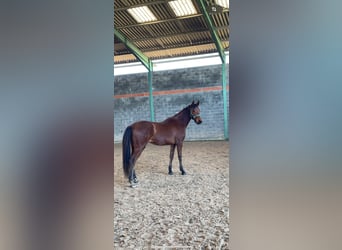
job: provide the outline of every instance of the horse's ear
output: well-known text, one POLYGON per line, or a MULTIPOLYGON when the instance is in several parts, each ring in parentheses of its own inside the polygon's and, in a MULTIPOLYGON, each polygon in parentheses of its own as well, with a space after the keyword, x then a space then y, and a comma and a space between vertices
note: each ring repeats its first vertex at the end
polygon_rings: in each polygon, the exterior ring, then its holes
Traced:
POLYGON ((198 107, 199 103, 199 99, 196 104, 198 107))
POLYGON ((194 105, 194 99, 191 104, 192 105, 194 105))

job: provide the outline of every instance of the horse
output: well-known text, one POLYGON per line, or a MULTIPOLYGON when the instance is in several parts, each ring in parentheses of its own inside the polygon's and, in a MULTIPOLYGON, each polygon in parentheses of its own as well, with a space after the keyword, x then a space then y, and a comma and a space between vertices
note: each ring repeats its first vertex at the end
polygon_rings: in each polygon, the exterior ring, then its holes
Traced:
POLYGON ((123 135, 122 148, 122 154, 124 174, 133 188, 137 186, 138 182, 134 167, 136 162, 148 143, 150 143, 161 146, 164 145, 170 145, 170 150, 168 170, 169 175, 173 175, 172 164, 175 148, 177 147, 179 166, 180 171, 182 175, 186 175, 182 162, 182 149, 187 127, 191 119, 197 124, 201 124, 202 122, 200 115, 199 100, 196 104, 194 101, 192 103, 173 116, 168 118, 161 122, 139 121, 132 124, 126 128, 123 135))

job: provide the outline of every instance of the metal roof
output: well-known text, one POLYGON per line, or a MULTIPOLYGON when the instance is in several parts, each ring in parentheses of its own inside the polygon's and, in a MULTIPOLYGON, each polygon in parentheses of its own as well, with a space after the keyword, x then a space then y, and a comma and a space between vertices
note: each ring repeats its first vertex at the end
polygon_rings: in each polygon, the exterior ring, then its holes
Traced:
POLYGON ((228 27, 229 21, 229 9, 223 8, 215 4, 215 0, 191 0, 197 11, 197 14, 180 17, 176 16, 168 3, 172 0, 114 0, 114 28, 115 32, 114 39, 114 63, 125 63, 139 61, 135 55, 137 51, 145 56, 150 60, 189 55, 193 55, 217 52, 220 48, 225 51, 229 49, 229 31, 228 27), (127 10, 132 7, 147 6, 158 20, 144 23, 138 23, 130 14, 127 10))

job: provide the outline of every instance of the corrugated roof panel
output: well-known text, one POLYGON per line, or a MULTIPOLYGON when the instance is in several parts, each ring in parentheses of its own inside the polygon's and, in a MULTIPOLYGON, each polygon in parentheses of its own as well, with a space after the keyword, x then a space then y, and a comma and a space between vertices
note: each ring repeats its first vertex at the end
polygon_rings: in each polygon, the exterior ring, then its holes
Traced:
POLYGON ((167 46, 168 45, 174 47, 174 46, 178 46, 182 45, 183 46, 187 46, 191 45, 191 43, 188 37, 183 35, 177 35, 179 36, 174 36, 168 39, 163 39, 163 41, 164 43, 164 40, 168 40, 167 46))
POLYGON ((216 14, 212 15, 212 18, 215 26, 218 27, 228 25, 228 12, 222 12, 224 13, 216 14))
POLYGON ((189 35, 194 45, 195 44, 199 44, 212 43, 212 41, 211 37, 210 32, 197 32, 199 33, 194 33, 190 35, 189 35))
MULTIPOLYGON (((210 34, 209 30, 203 17, 199 14, 180 18, 176 17, 167 0, 164 1, 160 0, 114 0, 114 8, 119 8, 119 10, 114 10, 114 27, 123 34, 130 41, 134 44, 149 57, 152 59, 195 54, 201 54, 216 51, 216 47, 210 34), (146 5, 154 14, 158 20, 150 23, 138 24, 127 11, 128 8, 134 7, 146 5)), ((228 27, 229 21, 229 14, 226 8, 223 13, 212 14, 213 22, 216 27, 218 35, 225 49, 229 48, 229 31, 228 27)), ((137 61, 136 59, 120 40, 114 38, 115 47, 114 45, 115 62, 133 61, 137 61)), ((195 1, 193 1, 198 12, 200 12, 195 1)))
POLYGON ((134 19, 128 12, 126 14, 126 11, 122 11, 118 12, 115 12, 114 15, 114 26, 117 27, 122 26, 126 26, 131 24, 135 24, 137 22, 134 19))
POLYGON ((189 45, 189 41, 185 39, 181 39, 181 37, 169 37, 161 39, 164 44, 167 48, 173 48, 179 46, 184 46, 189 45))
POLYGON ((157 44, 159 43, 153 40, 149 40, 147 41, 140 41, 135 43, 135 45, 141 49, 142 51, 147 50, 145 49, 151 50, 151 48, 156 50, 161 49, 163 49, 160 44, 157 44))
MULTIPOLYGON (((181 56, 198 54, 211 53, 216 52, 216 48, 215 44, 211 43, 211 44, 200 45, 196 46, 189 46, 180 48, 176 48, 159 51, 153 51, 147 52, 144 54, 153 60, 169 57, 177 57, 181 56)), ((138 61, 133 55, 129 54, 127 55, 122 55, 114 56, 114 62, 117 63, 123 63, 134 62, 138 61)))
POLYGON ((146 38, 151 36, 148 31, 144 28, 138 27, 132 27, 125 29, 121 29, 121 32, 125 34, 127 38, 131 40, 135 40, 140 38, 142 37, 146 38))
POLYGON ((179 27, 176 23, 177 22, 167 22, 165 23, 159 23, 151 25, 149 27, 154 33, 160 35, 160 36, 172 34, 177 34, 180 32, 179 27))
POLYGON ((120 0, 114 0, 114 10, 118 8, 121 8, 127 6, 120 0))
POLYGON ((228 28, 226 29, 221 29, 217 31, 218 34, 221 40, 228 40, 229 37, 228 28))
POLYGON ((172 12, 168 7, 167 3, 160 3, 162 4, 158 4, 150 5, 150 8, 155 14, 158 18, 160 20, 173 18, 175 17, 172 12))
POLYGON ((196 17, 182 20, 182 24, 185 29, 188 30, 192 31, 200 29, 207 28, 206 24, 202 16, 198 16, 196 17))

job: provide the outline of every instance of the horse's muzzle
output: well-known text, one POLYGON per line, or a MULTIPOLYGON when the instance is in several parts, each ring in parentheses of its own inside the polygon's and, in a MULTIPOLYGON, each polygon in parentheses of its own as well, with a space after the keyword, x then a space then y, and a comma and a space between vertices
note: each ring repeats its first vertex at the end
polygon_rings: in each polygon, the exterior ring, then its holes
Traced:
POLYGON ((202 121, 201 117, 197 116, 194 120, 196 124, 201 124, 202 122, 202 121))

